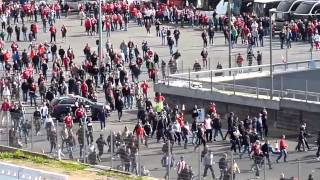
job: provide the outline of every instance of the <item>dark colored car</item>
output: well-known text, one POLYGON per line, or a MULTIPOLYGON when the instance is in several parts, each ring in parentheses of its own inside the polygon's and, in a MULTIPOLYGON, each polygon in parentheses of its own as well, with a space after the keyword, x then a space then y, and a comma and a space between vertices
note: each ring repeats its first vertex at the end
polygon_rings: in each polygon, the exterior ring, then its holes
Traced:
POLYGON ((59 97, 52 100, 51 105, 52 110, 51 115, 53 117, 62 121, 65 116, 70 112, 73 114, 79 105, 83 104, 87 111, 87 116, 91 117, 93 121, 94 120, 98 120, 98 113, 104 109, 102 108, 105 108, 104 104, 90 101, 89 99, 79 96, 69 95, 67 96, 59 97))

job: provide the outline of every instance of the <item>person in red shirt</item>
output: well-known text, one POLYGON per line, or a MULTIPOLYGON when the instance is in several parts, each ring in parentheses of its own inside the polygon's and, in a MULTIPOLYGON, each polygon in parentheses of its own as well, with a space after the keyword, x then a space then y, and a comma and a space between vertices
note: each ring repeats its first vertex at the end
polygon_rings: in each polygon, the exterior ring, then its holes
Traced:
POLYGON ((150 87, 147 82, 146 79, 140 86, 142 89, 144 97, 147 98, 148 96, 148 90, 150 87))
POLYGON ((9 123, 9 111, 11 106, 9 100, 7 99, 5 99, 1 106, 2 115, 0 123, 0 127, 8 123, 9 123))
POLYGON ((67 116, 65 116, 64 121, 65 124, 68 130, 72 129, 73 125, 73 119, 71 115, 70 114, 69 112, 67 116))
POLYGON ((50 32, 50 39, 51 37, 50 43, 52 43, 53 39, 55 43, 56 41, 56 31, 57 31, 55 27, 52 25, 51 26, 49 30, 50 32))
POLYGON ((84 24, 88 37, 90 32, 91 36, 92 34, 91 30, 92 26, 91 19, 88 17, 87 17, 84 24))
POLYGON ((213 103, 211 102, 209 106, 209 114, 211 115, 216 114, 216 107, 215 103, 213 103))
POLYGON ((88 93, 88 87, 86 83, 85 82, 84 80, 83 83, 82 82, 81 87, 82 97, 87 97, 88 93))
POLYGON ((242 67, 243 65, 244 59, 240 53, 239 52, 236 58, 236 62, 238 66, 238 67, 242 67))
POLYGON ((85 118, 86 114, 86 111, 83 105, 80 106, 80 107, 76 109, 75 114, 76 117, 79 122, 81 122, 82 119, 85 118))
POLYGON ((284 162, 288 161, 286 160, 287 158, 287 149, 288 147, 285 140, 285 135, 282 135, 282 136, 279 142, 279 147, 280 153, 276 161, 278 164, 278 162, 282 157, 283 155, 284 157, 284 162))
POLYGON ((155 95, 155 102, 159 103, 160 102, 164 102, 165 101, 165 97, 160 94, 162 93, 156 92, 155 95))
POLYGON ((66 55, 63 59, 63 62, 65 67, 65 71, 69 71, 69 68, 70 60, 66 55))
POLYGON ((142 144, 146 135, 146 133, 143 127, 141 126, 140 121, 139 121, 136 126, 133 132, 134 133, 135 133, 138 140, 139 142, 140 140, 142 144))

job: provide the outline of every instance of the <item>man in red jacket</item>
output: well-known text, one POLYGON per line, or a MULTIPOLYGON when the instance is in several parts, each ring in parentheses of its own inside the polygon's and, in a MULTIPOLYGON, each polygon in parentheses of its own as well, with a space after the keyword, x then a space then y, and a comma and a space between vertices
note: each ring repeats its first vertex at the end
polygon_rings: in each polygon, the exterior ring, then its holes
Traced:
POLYGON ((92 36, 91 27, 92 29, 92 24, 90 19, 88 16, 87 19, 86 19, 84 24, 88 37, 90 32, 92 36))
POLYGON ((147 98, 148 92, 148 90, 150 87, 147 82, 146 79, 140 86, 142 89, 144 97, 147 98))
POLYGON ((81 87, 82 97, 87 97, 88 91, 88 87, 86 83, 85 82, 84 80, 83 83, 82 82, 81 87))
POLYGON ((84 117, 85 119, 86 113, 86 111, 83 105, 80 106, 80 107, 76 109, 75 114, 76 117, 79 122, 81 122, 84 117))
POLYGON ((9 123, 9 111, 11 106, 9 101, 7 100, 9 99, 5 99, 3 103, 2 104, 1 109, 2 113, 2 117, 0 123, 0 127, 6 124, 7 123, 9 123))
POLYGON ((51 37, 50 43, 52 43, 53 39, 55 43, 56 41, 56 31, 57 31, 55 27, 53 26, 55 25, 51 25, 50 30, 49 28, 50 34, 50 39, 51 37))
POLYGON ((68 130, 72 129, 73 125, 73 119, 71 115, 70 114, 69 112, 67 116, 65 116, 64 121, 65 124, 68 130))
POLYGON ((278 164, 278 162, 282 157, 283 155, 284 157, 284 162, 286 162, 287 156, 287 149, 288 147, 285 140, 285 135, 282 135, 282 136, 279 142, 279 147, 280 153, 276 161, 278 164))

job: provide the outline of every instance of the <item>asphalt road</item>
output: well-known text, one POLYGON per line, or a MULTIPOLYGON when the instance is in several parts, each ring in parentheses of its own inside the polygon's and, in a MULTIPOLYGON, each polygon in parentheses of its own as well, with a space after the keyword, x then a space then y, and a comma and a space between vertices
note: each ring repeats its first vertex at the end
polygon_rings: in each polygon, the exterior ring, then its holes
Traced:
MULTIPOLYGON (((279 179, 280 172, 284 172, 288 176, 296 176, 300 175, 301 179, 307 179, 307 174, 313 172, 315 179, 320 179, 320 162, 315 160, 315 148, 311 151, 299 153, 293 151, 295 146, 295 139, 288 142, 289 146, 289 154, 287 163, 273 164, 273 170, 266 170, 266 179, 271 180, 279 179), (301 159, 301 163, 296 162, 301 159)), ((66 19, 59 20, 56 25, 57 29, 59 30, 63 23, 68 30, 66 43, 62 43, 61 38, 61 34, 58 32, 58 49, 60 45, 65 48, 72 47, 76 56, 75 61, 80 64, 84 60, 83 49, 87 42, 91 47, 96 47, 95 42, 98 36, 86 36, 84 30, 76 16, 71 16, 66 19)), ((155 27, 151 28, 151 36, 147 36, 144 28, 140 27, 133 23, 129 23, 129 31, 125 32, 121 31, 112 32, 110 40, 113 44, 115 49, 119 49, 119 46, 122 40, 128 41, 130 39, 140 46, 143 40, 147 40, 150 47, 158 53, 161 59, 168 61, 170 57, 169 52, 169 47, 161 45, 161 38, 155 36, 155 27)), ((193 66, 194 61, 201 58, 200 54, 202 47, 201 30, 188 28, 180 29, 181 35, 179 46, 175 48, 181 52, 182 56, 178 66, 181 72, 185 71, 193 66)), ((162 178, 166 170, 161 167, 160 160, 162 156, 161 149, 163 143, 158 143, 153 139, 151 139, 149 148, 141 147, 141 164, 151 171, 151 176, 162 178)), ((101 133, 107 136, 111 131, 119 131, 123 130, 125 126, 132 130, 136 122, 136 111, 132 110, 126 110, 123 116, 124 121, 119 124, 115 113, 108 119, 106 131, 100 131, 99 124, 95 122, 94 127, 95 131, 94 134, 95 140, 101 133)), ((208 46, 210 69, 214 69, 219 61, 224 67, 228 67, 228 48, 224 41, 223 34, 218 32, 214 40, 215 46, 208 46)), ((301 42, 293 43, 292 49, 288 49, 288 62, 310 59, 310 45, 301 42)), ((199 151, 194 152, 190 144, 187 150, 176 146, 173 151, 177 160, 182 154, 188 163, 192 166, 195 174, 198 175, 199 167, 199 151)), ((250 168, 252 161, 247 158, 239 160, 239 156, 236 153, 234 156, 241 170, 241 174, 238 174, 236 178, 241 180, 250 179, 255 177, 250 168)), ((50 148, 43 129, 40 136, 33 136, 33 145, 32 150, 35 151, 48 153, 50 148)), ((229 152, 229 142, 220 141, 209 144, 210 149, 214 151, 216 161, 221 153, 229 152)), ((272 44, 274 62, 279 63, 283 62, 281 56, 285 56, 286 52, 280 49, 280 45, 278 40, 274 40, 272 44)), ((269 62, 269 39, 265 38, 265 47, 260 47, 254 48, 254 52, 260 50, 263 55, 263 65, 269 62)), ((232 66, 235 66, 235 55, 238 53, 246 54, 246 45, 236 45, 232 52, 232 66)), ((101 165, 111 165, 110 154, 105 150, 101 165)), ((49 41, 49 34, 40 32, 38 42, 49 41)), ((25 105, 27 117, 31 116, 35 108, 28 104, 25 105)), ((0 134, 0 144, 6 144, 6 134, 0 134)), ((19 49, 27 48, 29 42, 19 42, 19 49)), ((101 93, 101 89, 98 89, 98 101, 104 102, 103 94, 101 93)), ((171 179, 175 179, 176 173, 174 169, 171 170, 171 179)), ((319 52, 314 50, 313 55, 314 58, 319 58, 319 52)), ((76 159, 79 153, 79 149, 77 145, 74 154, 76 159)), ((115 159, 113 164, 115 168, 120 163, 118 159, 115 159)), ((28 145, 24 145, 24 148, 31 150, 30 142, 28 145)), ((215 173, 219 175, 217 165, 214 165, 215 173)), ((12 43, 7 43, 5 47, 9 47, 12 43)), ((271 161, 275 162, 275 157, 273 156, 271 161)), ((265 176, 261 172, 261 180, 265 176)), ((107 39, 104 33, 104 42, 107 39)), ((142 75, 144 80, 147 75, 142 75)), ((60 123, 59 128, 62 128, 60 123)))

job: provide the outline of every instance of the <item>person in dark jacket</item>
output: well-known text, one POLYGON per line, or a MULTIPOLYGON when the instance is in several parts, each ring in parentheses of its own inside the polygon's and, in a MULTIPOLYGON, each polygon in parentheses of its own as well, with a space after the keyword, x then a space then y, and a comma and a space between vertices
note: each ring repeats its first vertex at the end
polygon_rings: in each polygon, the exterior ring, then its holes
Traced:
POLYGON ((118 117, 120 123, 121 121, 122 116, 124 105, 124 103, 120 96, 115 100, 115 108, 116 108, 118 112, 118 117))
POLYGON ((262 146, 261 149, 264 156, 268 163, 269 169, 273 169, 272 168, 270 160, 270 154, 272 147, 271 148, 270 144, 268 140, 265 140, 265 142, 262 146))
POLYGON ((200 63, 196 60, 193 66, 193 70, 196 72, 201 71, 201 67, 200 63))
POLYGON ((96 141, 96 142, 98 149, 99 153, 98 155, 98 159, 101 163, 101 157, 103 154, 105 144, 106 145, 107 145, 106 141, 103 136, 103 134, 100 134, 100 136, 96 141))
POLYGON ((216 141, 216 136, 217 138, 219 132, 220 135, 222 140, 224 140, 223 135, 221 130, 222 126, 221 120, 219 116, 220 115, 215 115, 214 119, 213 117, 213 121, 214 137, 214 141, 216 141))
POLYGON ((247 150, 248 156, 250 156, 250 141, 249 132, 245 132, 242 137, 241 146, 242 148, 243 146, 243 149, 239 156, 240 156, 240 160, 241 159, 243 155, 247 150))
POLYGON ((228 167, 227 156, 226 152, 219 160, 218 164, 220 171, 220 176, 219 178, 220 180, 224 178, 224 177, 227 173, 228 167))

